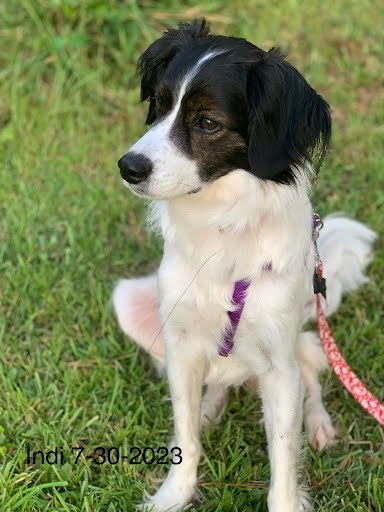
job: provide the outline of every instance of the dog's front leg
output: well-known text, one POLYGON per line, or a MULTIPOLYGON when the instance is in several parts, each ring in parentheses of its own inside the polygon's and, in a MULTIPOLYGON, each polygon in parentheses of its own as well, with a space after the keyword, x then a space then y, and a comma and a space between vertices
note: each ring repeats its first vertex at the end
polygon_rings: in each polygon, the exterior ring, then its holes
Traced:
POLYGON ((200 424, 200 414, 204 367, 205 360, 201 351, 197 352, 192 340, 177 340, 167 345, 167 371, 173 408, 175 432, 174 440, 170 449, 176 447, 181 450, 173 450, 174 455, 173 460, 176 464, 172 464, 166 479, 155 495, 148 500, 146 504, 152 512, 179 511, 191 501, 197 480, 197 468, 201 452, 199 436, 200 424))
POLYGON ((271 484, 268 499, 269 512, 300 512, 304 510, 307 503, 305 496, 299 492, 297 470, 300 448, 303 400, 303 389, 300 370, 298 363, 287 356, 286 360, 272 361, 272 368, 268 371, 259 376, 263 407, 265 424, 268 442, 271 471, 271 484))

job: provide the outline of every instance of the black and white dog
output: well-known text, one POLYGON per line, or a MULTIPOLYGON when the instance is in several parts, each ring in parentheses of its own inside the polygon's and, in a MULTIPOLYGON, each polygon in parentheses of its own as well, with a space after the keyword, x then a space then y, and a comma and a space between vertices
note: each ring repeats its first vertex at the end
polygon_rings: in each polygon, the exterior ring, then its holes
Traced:
MULTIPOLYGON (((309 191, 330 141, 331 118, 328 104, 284 58, 279 50, 264 51, 243 39, 210 35, 204 19, 168 30, 144 52, 139 61, 141 77, 141 99, 150 101, 147 122, 152 127, 118 162, 124 183, 138 196, 151 200, 150 222, 159 227, 164 238, 164 255, 157 275, 138 279, 120 281, 114 292, 113 301, 119 322, 124 331, 166 365, 173 405, 175 428, 174 446, 181 446, 183 463, 173 466, 161 487, 144 505, 157 512, 182 510, 193 497, 200 454, 199 432, 207 417, 219 418, 226 401, 227 388, 256 377, 262 400, 271 466, 271 482, 268 500, 270 512, 298 512, 306 509, 309 500, 299 486, 297 473, 303 412, 310 443, 320 449, 334 442, 335 433, 331 420, 322 403, 318 373, 327 366, 317 335, 301 331, 305 321, 314 317, 313 281, 315 253, 312 237, 312 210, 309 191), (208 387, 201 402, 203 384, 208 387), (162 325, 162 338, 156 336, 162 325)), ((324 306, 328 315, 337 309, 342 293, 354 289, 366 280, 363 272, 370 259, 371 247, 375 234, 363 225, 341 216, 326 218, 318 243, 328 283, 328 298, 324 306)))

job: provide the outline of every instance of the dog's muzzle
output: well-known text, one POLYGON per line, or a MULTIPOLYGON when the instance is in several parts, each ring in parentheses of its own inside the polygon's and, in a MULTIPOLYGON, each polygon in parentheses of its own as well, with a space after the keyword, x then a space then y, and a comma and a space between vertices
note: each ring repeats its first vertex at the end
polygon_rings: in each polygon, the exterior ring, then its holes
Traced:
POLYGON ((118 162, 118 166, 120 170, 121 177, 126 181, 131 184, 137 184, 141 182, 146 180, 150 174, 152 170, 152 162, 148 158, 143 155, 132 152, 127 152, 118 162))

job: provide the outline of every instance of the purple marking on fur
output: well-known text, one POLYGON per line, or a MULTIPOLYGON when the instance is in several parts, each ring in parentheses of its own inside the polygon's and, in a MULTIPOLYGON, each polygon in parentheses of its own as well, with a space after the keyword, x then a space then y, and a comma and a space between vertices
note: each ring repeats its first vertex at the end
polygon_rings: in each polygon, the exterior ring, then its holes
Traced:
POLYGON ((322 223, 321 219, 319 215, 315 213, 313 213, 312 216, 312 229, 315 229, 319 227, 322 223))
POLYGON ((235 281, 235 284, 232 299, 232 303, 238 308, 234 311, 228 311, 227 314, 230 320, 230 325, 228 325, 218 347, 218 352, 220 356, 227 357, 231 351, 234 345, 234 338, 244 307, 247 290, 250 284, 250 281, 244 280, 235 281))

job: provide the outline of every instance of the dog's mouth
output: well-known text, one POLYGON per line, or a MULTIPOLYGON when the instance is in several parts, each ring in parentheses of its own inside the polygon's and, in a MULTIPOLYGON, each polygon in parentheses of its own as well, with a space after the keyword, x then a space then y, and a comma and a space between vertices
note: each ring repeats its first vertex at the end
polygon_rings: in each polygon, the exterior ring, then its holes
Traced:
POLYGON ((143 190, 145 189, 139 185, 141 184, 131 184, 126 181, 127 180, 122 180, 125 187, 127 188, 136 195, 140 197, 152 198, 148 195, 147 190, 148 189, 143 190))
POLYGON ((127 188, 137 196, 146 199, 155 200, 174 199, 181 196, 189 196, 197 193, 201 191, 203 187, 197 187, 183 193, 174 195, 172 194, 169 195, 165 194, 160 195, 155 192, 150 191, 147 186, 140 183, 136 184, 129 183, 125 180, 122 180, 125 187, 127 188))
POLYGON ((187 193, 189 195, 198 193, 202 188, 203 187, 198 187, 192 190, 187 193))

